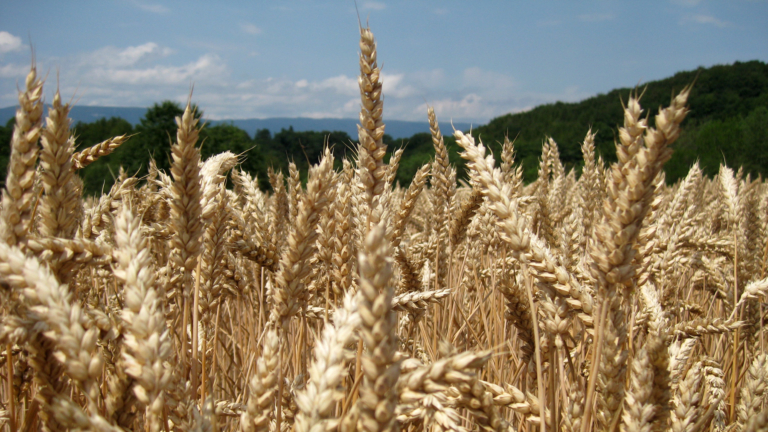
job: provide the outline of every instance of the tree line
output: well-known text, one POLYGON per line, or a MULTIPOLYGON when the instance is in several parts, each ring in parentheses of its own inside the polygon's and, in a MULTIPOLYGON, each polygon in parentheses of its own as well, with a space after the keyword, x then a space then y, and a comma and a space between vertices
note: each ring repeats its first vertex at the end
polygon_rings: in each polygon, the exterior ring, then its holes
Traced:
MULTIPOLYGON (((598 133, 595 140, 597 152, 607 162, 615 161, 616 128, 623 122, 621 103, 634 91, 642 94, 641 102, 652 126, 658 107, 668 105, 671 95, 686 85, 695 82, 690 99, 690 110, 672 158, 665 166, 667 181, 671 183, 684 176, 697 159, 706 175, 715 175, 721 163, 744 168, 745 174, 768 176, 768 65, 758 60, 677 73, 672 77, 635 88, 616 89, 576 103, 555 103, 540 106, 526 112, 501 116, 472 131, 476 139, 481 139, 498 156, 505 136, 515 140, 517 163, 523 163, 525 180, 535 180, 543 140, 550 136, 558 143, 561 158, 567 168, 580 169, 582 161, 580 144, 589 128, 598 133)), ((170 147, 175 137, 175 117, 183 113, 182 107, 175 102, 166 101, 153 105, 135 127, 121 118, 100 119, 90 123, 79 122, 71 128, 79 150, 115 136, 126 134, 132 137, 112 154, 101 159, 80 171, 85 194, 98 194, 110 188, 121 167, 130 175, 146 175, 150 158, 154 158, 159 168, 168 170, 170 166, 170 147)), ((258 177, 262 188, 269 189, 267 174, 269 168, 287 173, 289 160, 294 162, 302 173, 306 173, 308 166, 318 161, 326 144, 331 147, 338 160, 354 153, 356 138, 340 131, 297 132, 290 128, 273 134, 268 130, 255 130, 253 134, 229 124, 205 125, 201 132, 199 144, 203 158, 228 150, 240 155, 243 169, 258 177)), ((406 186, 419 167, 435 157, 430 133, 418 133, 407 139, 395 140, 386 134, 384 139, 390 153, 398 148, 404 148, 396 180, 406 186)), ((4 182, 14 118, 0 127, 0 165, 3 171, 0 180, 4 182)), ((443 123, 443 132, 451 161, 457 167, 459 178, 464 177, 464 166, 448 123, 443 123)))

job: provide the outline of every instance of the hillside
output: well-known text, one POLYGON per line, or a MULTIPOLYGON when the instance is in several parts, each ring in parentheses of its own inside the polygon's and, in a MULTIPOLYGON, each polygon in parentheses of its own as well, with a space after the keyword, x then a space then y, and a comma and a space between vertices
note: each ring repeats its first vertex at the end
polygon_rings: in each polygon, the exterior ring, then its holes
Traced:
MULTIPOLYGON (((683 124, 683 131, 675 149, 675 154, 666 167, 668 180, 675 180, 686 173, 691 163, 700 158, 705 172, 711 175, 716 173, 723 158, 732 166, 744 166, 748 172, 768 174, 768 134, 765 130, 768 126, 768 65, 759 61, 750 61, 680 72, 669 78, 641 84, 638 89, 643 95, 641 102, 647 114, 655 115, 659 106, 666 106, 674 92, 695 81, 689 101, 690 112, 683 124)), ((535 176, 542 143, 546 136, 551 136, 558 143, 563 161, 572 166, 581 162, 580 145, 590 125, 597 132, 596 147, 607 161, 615 160, 614 136, 617 126, 623 122, 621 101, 626 101, 632 88, 627 87, 610 91, 576 103, 558 103, 543 105, 526 112, 501 116, 472 132, 488 144, 503 140, 505 135, 514 138, 519 160, 523 160, 528 180, 535 176)))

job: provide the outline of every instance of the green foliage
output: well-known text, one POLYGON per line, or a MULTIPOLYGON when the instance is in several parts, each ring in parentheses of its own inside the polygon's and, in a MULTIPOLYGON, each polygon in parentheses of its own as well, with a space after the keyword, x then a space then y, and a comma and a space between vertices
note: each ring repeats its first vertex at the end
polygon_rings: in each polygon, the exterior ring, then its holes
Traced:
MULTIPOLYGON (((111 155, 102 157, 79 172, 84 182, 84 192, 89 195, 99 194, 110 189, 121 167, 130 175, 146 176, 150 158, 154 157, 159 168, 169 172, 171 164, 170 150, 176 136, 175 117, 183 115, 183 110, 176 102, 166 101, 153 105, 136 128, 121 118, 100 119, 91 123, 77 123, 72 131, 76 139, 77 150, 81 150, 116 136, 125 134, 133 136, 111 155)), ((263 189, 270 189, 267 174, 268 167, 288 173, 288 162, 293 159, 304 176, 310 163, 315 164, 320 160, 324 146, 328 144, 338 159, 351 152, 353 140, 344 132, 297 132, 292 129, 283 130, 272 136, 268 130, 257 130, 253 139, 245 131, 230 124, 203 125, 198 142, 203 160, 213 155, 226 151, 240 155, 241 167, 257 177, 263 189)), ((0 127, 0 163, 5 171, 10 153, 10 143, 14 122, 12 118, 5 127, 0 127)), ((392 138, 385 134, 385 142, 392 142, 392 138)), ((341 167, 340 159, 337 168, 341 167)))
MULTIPOLYGON (((536 168, 545 136, 552 136, 558 144, 562 159, 567 168, 579 166, 582 162, 580 145, 590 126, 597 134, 595 141, 597 152, 608 162, 615 161, 615 130, 623 121, 621 101, 626 101, 632 89, 622 88, 575 103, 558 103, 543 105, 523 113, 511 114, 499 117, 473 131, 473 136, 482 138, 485 143, 502 142, 506 133, 511 138, 516 137, 517 160, 524 162, 525 180, 532 181, 536 176, 536 168)), ((688 85, 695 82, 689 101, 690 112, 683 124, 681 138, 688 136, 690 129, 714 120, 729 122, 733 119, 748 115, 757 108, 768 106, 768 65, 759 61, 750 61, 680 72, 667 79, 650 82, 638 89, 642 96, 641 102, 646 114, 650 114, 650 125, 659 107, 668 105, 672 96, 688 85)), ((698 156, 702 161, 712 159, 722 160, 723 155, 732 167, 739 156, 731 152, 737 148, 732 144, 719 143, 712 141, 710 145, 702 145, 697 148, 698 156)), ((673 172, 667 166, 667 180, 672 182, 680 178, 680 167, 673 172)), ((768 140, 764 130, 754 132, 763 133, 762 140, 768 140)), ((676 164, 682 164, 683 160, 678 159, 676 164)), ((690 162, 692 158, 688 157, 684 161, 690 162)))
MULTIPOLYGON (((169 171, 172 163, 170 153, 171 145, 176 139, 177 126, 174 118, 182 115, 184 111, 180 105, 170 100, 155 104, 149 109, 136 128, 138 138, 131 146, 131 152, 134 157, 126 162, 125 169, 130 173, 146 174, 148 169, 147 163, 150 156, 154 158, 159 169, 169 171)), ((200 110, 193 106, 197 119, 201 114, 200 110)))
MULTIPOLYGON (((403 186, 408 186, 418 170, 424 164, 433 161, 435 154, 434 146, 430 133, 419 133, 406 140, 402 140, 402 144, 396 145, 394 149, 390 146, 389 150, 393 151, 397 148, 403 147, 404 151, 396 177, 396 182, 398 182, 403 186)), ((455 139, 452 134, 452 130, 448 129, 443 131, 441 127, 441 131, 444 135, 444 142, 448 151, 450 161, 456 169, 458 177, 462 178, 466 177, 464 160, 459 156, 460 148, 456 143, 455 139)))
MULTIPOLYGON (((171 144, 175 141, 177 127, 174 119, 184 113, 180 104, 170 101, 163 101, 152 106, 141 120, 140 124, 134 128, 127 121, 118 118, 100 119, 91 123, 79 123, 75 125, 73 133, 76 138, 76 144, 79 150, 86 148, 115 136, 126 134, 133 136, 112 154, 101 158, 79 172, 84 182, 84 192, 89 195, 101 193, 110 189, 121 167, 130 175, 142 177, 147 174, 150 157, 154 157, 159 168, 169 171, 171 164, 170 152, 171 144)), ((196 116, 200 118, 200 112, 196 109, 196 116)))
POLYGON ((302 176, 302 181, 306 181, 306 176, 310 164, 316 164, 321 159, 324 147, 328 144, 337 160, 335 165, 338 170, 341 166, 341 158, 353 152, 352 139, 347 133, 338 131, 331 132, 327 131, 317 132, 313 131, 297 132, 292 128, 284 129, 272 136, 268 130, 258 130, 255 135, 254 142, 255 148, 248 153, 247 158, 255 160, 249 171, 258 175, 260 186, 264 189, 269 189, 267 171, 270 167, 276 171, 281 171, 287 174, 289 161, 294 162, 302 176))
POLYGON ((434 149, 430 133, 421 133, 413 135, 410 139, 403 141, 401 146, 396 145, 395 148, 388 149, 393 151, 402 146, 405 150, 401 159, 396 177, 396 181, 403 185, 408 185, 419 168, 425 163, 432 161, 434 158, 434 149))
POLYGON ((711 176, 717 174, 721 163, 734 167, 743 167, 745 174, 768 176, 768 107, 760 106, 745 116, 738 116, 722 119, 714 119, 688 126, 680 138, 672 158, 666 165, 668 177, 674 180, 684 177, 693 163, 698 159, 704 173, 711 176))
MULTIPOLYGON (((116 152, 100 158, 79 173, 83 181, 85 191, 90 194, 99 194, 103 190, 108 191, 118 174, 121 165, 125 166, 131 159, 131 152, 126 149, 134 142, 135 136, 125 142, 125 148, 119 148, 116 152)), ((73 132, 77 146, 77 150, 82 150, 116 136, 134 134, 133 126, 122 118, 111 118, 109 119, 100 119, 91 123, 78 122, 73 128, 73 132)))
POLYGON ((13 130, 15 122, 15 118, 10 118, 7 122, 5 126, 0 126, 0 186, 4 187, 7 172, 7 168, 10 157, 10 143, 12 138, 13 130))

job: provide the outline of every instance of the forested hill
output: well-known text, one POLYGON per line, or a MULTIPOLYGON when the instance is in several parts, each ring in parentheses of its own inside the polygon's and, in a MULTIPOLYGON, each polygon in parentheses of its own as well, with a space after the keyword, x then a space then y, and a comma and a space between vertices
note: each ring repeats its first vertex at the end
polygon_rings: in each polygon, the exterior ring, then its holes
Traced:
MULTIPOLYGON (((684 175, 698 157, 705 172, 711 175, 716 174, 721 161, 725 160, 729 166, 744 166, 746 172, 768 175, 768 64, 758 61, 749 61, 682 72, 663 80, 641 83, 637 90, 642 94, 641 104, 652 120, 659 107, 668 105, 672 96, 689 84, 694 83, 689 100, 690 111, 684 122, 681 136, 676 144, 673 159, 666 164, 667 180, 672 181, 684 175)), ((597 132, 596 147, 609 162, 615 160, 614 140, 617 128, 623 121, 622 104, 634 89, 628 87, 595 96, 577 103, 556 103, 539 106, 526 112, 501 116, 473 131, 473 135, 481 137, 486 144, 502 142, 505 135, 514 138, 519 160, 523 161, 528 179, 535 177, 542 144, 546 136, 551 136, 558 144, 562 158, 566 164, 577 165, 581 162, 580 144, 590 126, 597 132)))

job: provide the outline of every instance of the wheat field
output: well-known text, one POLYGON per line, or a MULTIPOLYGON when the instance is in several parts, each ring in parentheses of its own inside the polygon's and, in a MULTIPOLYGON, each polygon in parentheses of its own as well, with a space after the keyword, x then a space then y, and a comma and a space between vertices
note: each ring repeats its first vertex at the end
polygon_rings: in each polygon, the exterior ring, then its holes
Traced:
POLYGON ((435 113, 427 111, 436 156, 420 169, 406 189, 392 184, 402 149, 385 162, 382 86, 373 34, 365 27, 360 38, 360 126, 355 156, 336 171, 330 150, 309 171, 306 186, 293 164, 288 174, 270 172, 271 193, 260 191, 254 178, 237 166, 243 156, 226 152, 201 161, 198 139, 199 124, 189 104, 178 123, 170 174, 151 165, 146 179, 121 174, 113 189, 99 197, 84 197, 77 171, 129 141, 120 136, 79 152, 58 91, 44 119, 41 81, 34 64, 21 90, 0 220, 1 371, 0 426, 7 431, 274 431, 283 432, 496 431, 768 431, 768 358, 765 353, 764 305, 768 286, 768 186, 726 166, 711 180, 694 164, 685 180, 667 186, 663 170, 687 112, 686 103, 691 87, 686 87, 650 120, 637 92, 624 102, 624 121, 617 134, 617 162, 609 165, 596 155, 592 132, 584 138, 582 173, 564 169, 554 140, 544 140, 537 181, 525 186, 512 142, 505 140, 499 162, 472 135, 453 132, 468 166, 468 181, 457 182, 435 113))

